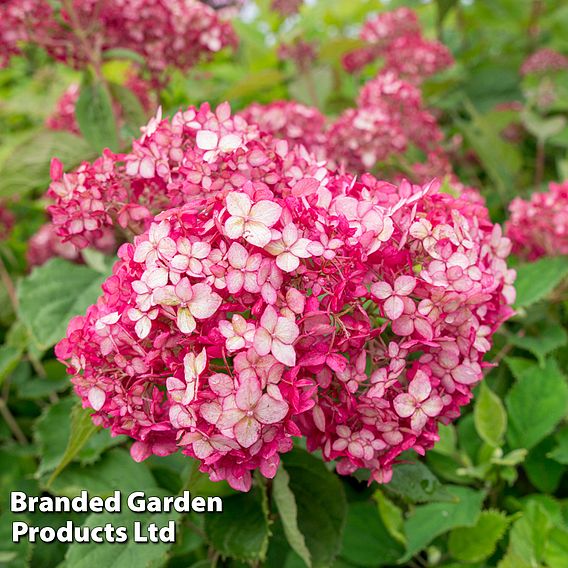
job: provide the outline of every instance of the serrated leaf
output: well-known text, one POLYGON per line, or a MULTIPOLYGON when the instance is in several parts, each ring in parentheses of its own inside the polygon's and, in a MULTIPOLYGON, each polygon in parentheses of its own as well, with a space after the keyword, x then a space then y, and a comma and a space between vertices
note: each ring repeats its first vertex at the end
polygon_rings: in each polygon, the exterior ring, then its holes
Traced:
MULTIPOLYGON (((169 521, 177 522, 180 515, 174 511, 169 513, 133 513, 124 505, 120 513, 111 513, 93 514, 89 516, 83 526, 92 528, 98 526, 104 526, 108 523, 115 527, 123 526, 127 529, 129 538, 127 543, 117 544, 105 542, 101 543, 92 542, 71 544, 65 557, 65 561, 60 568, 90 568, 95 567, 132 568, 153 568, 157 566, 162 566, 167 559, 167 554, 173 543, 145 543, 135 542, 133 538, 134 532, 133 524, 137 521, 142 522, 142 535, 149 523, 154 523, 160 528, 167 526, 169 521)), ((147 495, 162 497, 170 495, 160 488, 144 488, 147 495)))
POLYGON ((402 544, 406 546, 406 538, 403 531, 404 518, 402 509, 393 503, 381 490, 378 490, 374 493, 373 498, 377 504, 379 514, 387 530, 391 536, 402 544))
POLYGON ((260 493, 257 489, 249 493, 234 495, 224 499, 222 514, 209 514, 205 520, 205 531, 212 546, 222 555, 249 562, 261 560, 265 558, 268 546, 269 534, 269 527, 268 520, 263 510, 260 493))
POLYGON ((86 74, 85 79, 82 83, 80 89, 80 94, 75 107, 75 116, 82 134, 96 152, 101 152, 106 148, 118 152, 118 143, 117 130, 111 98, 106 86, 100 81, 93 82, 86 74))
POLYGON ((408 502, 415 503, 423 503, 433 501, 452 501, 453 497, 445 488, 434 474, 430 471, 428 467, 421 462, 410 462, 396 465, 393 469, 393 475, 391 480, 385 487, 386 491, 394 493, 408 502))
POLYGON ((484 382, 480 387, 480 391, 474 406, 474 421, 477 432, 485 442, 494 447, 500 446, 503 441, 507 426, 507 416, 506 411, 500 398, 494 393, 490 389, 484 382))
POLYGON ((433 503, 417 506, 405 522, 405 531, 408 542, 406 554, 399 562, 406 562, 438 536, 458 527, 470 527, 476 525, 486 493, 463 487, 453 487, 447 489, 457 501, 450 503, 433 503))
POLYGON ((282 465, 274 479, 272 487, 272 496, 278 510, 285 535, 291 547, 302 559, 308 567, 311 567, 311 556, 309 551, 306 546, 305 540, 298 526, 298 512, 295 497, 289 486, 290 477, 282 465))
POLYGON ((510 521, 504 514, 498 511, 487 510, 481 513, 476 524, 471 527, 454 529, 450 534, 448 542, 449 553, 455 558, 466 563, 480 562, 491 556, 495 550, 498 543, 504 536, 510 521))
POLYGON ((51 407, 36 427, 36 432, 43 447, 41 467, 37 470, 40 475, 54 468, 47 484, 48 488, 54 480, 77 455, 97 430, 97 426, 93 424, 90 412, 86 409, 81 408, 80 403, 76 402, 71 412, 71 423, 69 435, 65 451, 59 460, 57 445, 50 440, 56 432, 58 439, 63 439, 61 429, 57 427, 61 422, 61 416, 66 421, 68 420, 70 407, 73 402, 71 398, 51 407))
POLYGON ((84 313, 87 307, 95 302, 100 293, 100 287, 105 279, 104 275, 85 266, 76 265, 64 260, 56 258, 33 270, 31 274, 21 281, 18 287, 19 308, 21 321, 29 328, 41 348, 48 349, 60 340, 64 336, 70 319, 75 316, 84 313))
POLYGON ((351 503, 348 509, 348 513, 341 552, 341 557, 356 566, 365 567, 376 567, 394 564, 404 552, 404 546, 392 537, 385 526, 376 506, 368 502, 351 503))
POLYGON ((530 263, 526 263, 516 267, 517 275, 515 286, 517 294, 515 305, 516 308, 527 307, 544 298, 550 294, 556 287, 568 274, 568 257, 559 256, 561 257, 545 257, 534 262, 530 263))
POLYGON ((509 425, 507 436, 509 442, 513 448, 522 448, 531 449, 553 430, 560 420, 565 417, 568 407, 568 386, 555 361, 551 359, 547 361, 544 370, 536 367, 523 373, 522 377, 509 391, 506 398, 506 403, 509 419, 509 425))
POLYGON ((310 552, 313 568, 323 568, 331 565, 341 546, 344 526, 347 512, 346 501, 342 485, 338 478, 326 468, 321 460, 301 449, 296 448, 291 452, 282 456, 284 465, 290 477, 289 486, 296 499, 298 511, 298 525, 310 552))
POLYGON ((50 163, 52 158, 56 157, 64 163, 66 168, 70 169, 93 156, 93 150, 87 142, 78 136, 67 132, 59 131, 40 131, 29 137, 23 142, 15 147, 11 153, 3 160, 3 164, 0 170, 0 197, 17 196, 23 196, 37 190, 45 191, 50 182, 50 163))

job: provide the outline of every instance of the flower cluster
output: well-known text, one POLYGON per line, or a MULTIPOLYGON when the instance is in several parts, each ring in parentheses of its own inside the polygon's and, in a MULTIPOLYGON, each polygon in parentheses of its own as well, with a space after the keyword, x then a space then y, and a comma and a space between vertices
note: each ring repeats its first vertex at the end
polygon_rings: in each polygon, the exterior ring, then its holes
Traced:
MULTIPOLYGON (((74 262, 81 263, 83 260, 81 251, 70 242, 64 242, 57 233, 52 223, 45 223, 28 241, 27 257, 28 267, 39 266, 43 264, 53 257, 59 257, 74 262)), ((116 242, 114 234, 109 228, 103 232, 102 236, 93 243, 93 248, 107 254, 111 254, 115 252, 116 248, 116 242)))
POLYGON ((440 147, 443 135, 433 114, 424 108, 420 89, 415 85, 402 78, 393 71, 381 71, 374 79, 365 84, 359 95, 356 108, 347 110, 331 125, 327 134, 327 151, 329 158, 355 172, 366 172, 382 162, 383 169, 387 164, 400 170, 401 163, 396 163, 409 148, 416 148, 426 156, 426 164, 413 165, 417 180, 424 181, 436 176, 442 177, 448 173, 449 162, 440 147))
POLYGON ((371 18, 364 25, 360 33, 360 37, 367 45, 347 54, 343 62, 346 69, 352 73, 379 58, 384 60, 383 70, 392 71, 412 82, 419 83, 425 78, 438 72, 450 66, 453 62, 452 56, 448 49, 440 42, 427 40, 422 35, 421 29, 415 11, 404 7, 389 12, 385 12, 371 18))
MULTIPOLYGON (((80 130, 76 119, 75 112, 76 105, 80 95, 80 88, 78 84, 71 84, 63 93, 57 102, 53 113, 47 117, 45 125, 48 129, 58 131, 67 131, 72 133, 79 134, 80 130)), ((146 81, 132 73, 128 73, 124 86, 127 89, 135 96, 141 107, 149 116, 155 108, 154 98, 150 90, 150 86, 146 81)), ((118 125, 122 126, 124 122, 123 109, 118 102, 114 101, 114 113, 118 120, 118 125)))
POLYGON ((52 167, 52 181, 47 195, 55 202, 48 209, 60 236, 80 248, 95 244, 106 228, 112 227, 122 233, 139 233, 147 227, 154 214, 167 208, 219 198, 232 189, 238 189, 248 180, 261 187, 267 186, 281 193, 291 192, 298 179, 311 176, 310 181, 304 180, 312 192, 316 191, 328 172, 303 147, 291 148, 287 141, 274 138, 240 116, 231 116, 230 106, 225 102, 213 112, 207 104, 178 113, 171 120, 161 119, 161 112, 149 122, 142 137, 134 143, 131 153, 118 155, 108 151, 93 163, 84 162, 74 173, 64 174, 62 164, 54 160, 52 167))
POLYGON ((135 51, 145 59, 155 81, 160 81, 163 71, 169 66, 185 70, 193 66, 201 57, 218 51, 226 46, 236 44, 236 37, 230 24, 221 20, 212 8, 196 0, 102 0, 73 0, 70 10, 67 4, 56 11, 47 0, 8 0, 0 5, 0 60, 5 60, 16 51, 18 42, 32 42, 45 48, 50 55, 80 69, 93 58, 93 54, 119 48, 135 51))
POLYGON ((301 144, 313 154, 319 157, 324 157, 327 137, 325 133, 326 127, 326 118, 316 107, 310 107, 294 101, 277 101, 264 105, 255 102, 239 113, 247 122, 258 125, 259 129, 279 139, 286 140, 292 144, 301 144))
MULTIPOLYGON (((471 397, 471 389, 482 377, 482 358, 491 346, 491 336, 512 311, 514 273, 505 266, 511 244, 490 221, 483 205, 438 192, 436 186, 391 185, 366 174, 359 178, 329 170, 310 159, 303 148, 291 152, 286 141, 271 139, 221 105, 214 113, 207 106, 178 113, 171 122, 154 120, 124 162, 131 187, 166 191, 170 208, 158 214, 141 234, 119 248, 119 259, 96 304, 70 322, 66 338, 56 346, 56 355, 68 365, 77 394, 93 410, 96 423, 134 439, 132 454, 135 460, 180 451, 201 461, 201 470, 239 490, 249 490, 254 469, 270 478, 275 475, 281 454, 292 449, 293 437, 304 436, 310 450, 320 449, 325 460, 335 460, 340 474, 368 467, 374 480, 388 481, 395 458, 410 448, 422 453, 437 441, 437 423, 452 421, 471 397)), ((115 191, 116 178, 107 178, 103 162, 93 176, 99 192, 115 191)), ((86 176, 74 188, 89 186, 86 176)))
POLYGON ((546 48, 542 48, 532 54, 525 59, 521 67, 521 75, 540 74, 568 69, 568 57, 552 49, 546 48))
POLYGON ((509 207, 510 217, 506 226, 507 235, 513 241, 513 251, 525 258, 533 260, 545 255, 552 256, 568 254, 568 181, 560 184, 551 183, 547 192, 534 192, 528 202, 518 197, 513 200, 509 207))

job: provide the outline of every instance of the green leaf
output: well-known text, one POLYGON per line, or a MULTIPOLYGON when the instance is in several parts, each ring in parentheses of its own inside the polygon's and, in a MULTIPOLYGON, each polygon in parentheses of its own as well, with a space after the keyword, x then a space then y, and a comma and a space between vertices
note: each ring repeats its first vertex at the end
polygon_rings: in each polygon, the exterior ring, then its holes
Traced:
MULTIPOLYGON (((142 522, 142 535, 149 523, 155 523, 159 528, 166 527, 169 521, 177 522, 179 514, 175 512, 165 513, 133 513, 123 504, 122 511, 118 513, 111 513, 93 514, 89 516, 83 526, 92 528, 98 526, 104 526, 108 523, 115 527, 123 526, 127 528, 129 538, 127 542, 122 544, 103 542, 73 543, 69 548, 61 568, 88 568, 97 567, 130 568, 154 568, 158 566, 163 566, 167 558, 167 554, 173 543, 139 543, 133 541, 135 522, 142 522)), ((145 492, 149 496, 165 497, 169 494, 158 488, 145 488, 145 492)))
POLYGON ((568 343, 568 335, 565 330, 561 325, 554 323, 546 323, 540 327, 537 335, 532 336, 524 335, 526 336, 514 335, 510 336, 509 341, 511 344, 531 352, 538 360, 541 366, 544 366, 546 356, 561 347, 568 343))
POLYGON ((422 503, 434 501, 452 501, 453 497, 440 482, 436 476, 430 471, 428 467, 421 462, 413 462, 399 464, 394 467, 392 480, 385 486, 385 490, 393 493, 403 498, 405 501, 413 503, 422 503))
POLYGON ((103 59, 107 61, 118 59, 119 60, 126 60, 134 62, 139 64, 145 66, 146 62, 143 56, 136 52, 132 50, 125 48, 114 48, 103 51, 103 59))
POLYGON ((474 421, 477 432, 485 442, 494 447, 498 447, 502 444, 505 433, 507 429, 507 415, 500 398, 490 390, 486 383, 481 383, 480 390, 474 408, 474 421))
POLYGON ((349 505, 341 553, 341 557, 356 566, 367 567, 376 567, 394 564, 404 552, 404 546, 391 536, 382 520, 377 507, 368 502, 356 502, 349 505))
POLYGON ((140 101, 133 91, 126 87, 115 83, 110 83, 110 89, 114 99, 119 103, 122 110, 122 116, 124 120, 127 131, 130 136, 137 137, 140 135, 140 127, 147 123, 148 118, 140 101))
POLYGON ((535 368, 525 372, 521 378, 509 391, 506 398, 506 402, 509 418, 509 425, 507 436, 509 442, 513 448, 532 448, 551 432, 561 419, 565 417, 568 406, 568 387, 565 379, 554 360, 548 360, 544 369, 535 368))
POLYGON ((332 91, 333 87, 333 75, 332 70, 328 67, 318 67, 310 70, 310 75, 300 75, 289 85, 289 91, 292 97, 302 103, 311 106, 324 107, 325 103, 332 91))
POLYGON ((21 358, 23 350, 21 348, 9 345, 2 345, 0 348, 0 386, 4 381, 14 370, 17 366, 21 358))
POLYGON ((48 349, 64 337, 70 318, 84 312, 88 306, 95 302, 100 293, 100 287, 106 276, 85 266, 78 265, 56 258, 37 268, 28 276, 19 283, 18 291, 20 318, 31 331, 40 347, 48 349))
POLYGON ((547 544, 549 531, 553 528, 552 522, 545 509, 538 503, 529 503, 523 512, 523 516, 513 524, 509 537, 509 546, 506 557, 498 566, 508 568, 516 567, 525 567, 540 566, 544 557, 544 552, 547 544))
POLYGON ((75 107, 75 116, 81 132, 92 148, 98 152, 102 152, 106 147, 114 151, 118 151, 117 127, 115 121, 111 97, 106 86, 100 81, 93 82, 86 74, 80 88, 80 94, 75 107))
POLYGON ((300 531, 304 536, 307 547, 310 552, 314 568, 326 567, 331 565, 341 546, 344 525, 347 512, 346 501, 342 485, 337 477, 327 469, 320 459, 296 447, 293 451, 283 456, 283 463, 290 477, 289 487, 295 497, 298 511, 298 524, 300 531))
POLYGON ((72 463, 54 480, 50 487, 50 492, 57 495, 65 495, 71 497, 79 495, 82 490, 87 490, 89 494, 105 497, 111 495, 115 490, 119 490, 126 495, 134 491, 144 491, 155 486, 156 482, 145 463, 138 463, 133 460, 128 451, 121 448, 114 448, 104 453, 96 463, 84 465, 72 463))
POLYGON ((548 296, 556 287, 568 274, 568 257, 545 257, 534 262, 522 264, 516 268, 517 274, 515 285, 517 296, 515 306, 517 308, 525 308, 548 296))
POLYGON ((540 491, 544 493, 553 493, 558 489, 562 476, 566 470, 565 466, 549 457, 550 453, 554 446, 554 438, 550 436, 545 438, 529 452, 524 462, 524 469, 531 483, 540 491))
POLYGON ((123 442, 127 438, 123 436, 111 437, 108 430, 101 429, 93 425, 89 410, 81 408, 80 403, 73 397, 67 397, 49 407, 34 425, 34 436, 38 446, 41 459, 37 472, 38 478, 52 472, 48 485, 73 461, 78 461, 83 465, 93 463, 98 460, 103 452, 123 442))
POLYGON ((450 534, 448 544, 449 551, 452 556, 458 560, 468 563, 480 562, 491 556, 494 552, 498 543, 503 537, 506 531, 510 521, 504 514, 498 511, 486 510, 481 513, 476 524, 471 527, 462 527, 454 529, 450 534))
POLYGON ((485 496, 484 492, 464 487, 448 487, 448 491, 458 501, 454 503, 433 503, 417 506, 405 522, 405 531, 408 541, 407 551, 401 562, 406 562, 438 536, 458 527, 473 527, 477 522, 485 496))
POLYGON ((272 496, 278 510, 285 535, 291 547, 302 559, 308 567, 311 567, 311 556, 309 551, 306 546, 305 540, 298 526, 298 512, 295 497, 289 486, 290 477, 282 465, 274 479, 272 487, 272 496))
POLYGON ((404 521, 402 509, 393 503, 381 490, 378 490, 374 493, 373 498, 377 504, 380 516, 387 530, 391 536, 404 545, 406 545, 406 538, 403 531, 403 527, 404 521))
POLYGON ((565 427, 556 434, 555 439, 556 445, 548 455, 552 459, 556 461, 561 464, 568 465, 568 427, 565 427))
POLYGON ((286 79, 282 72, 276 69, 264 69, 252 73, 244 77, 235 84, 234 84, 224 93, 223 98, 229 100, 242 97, 249 97, 258 93, 264 91, 281 83, 286 79))
POLYGON ((0 170, 0 197, 5 197, 18 195, 23 196, 37 189, 45 191, 50 182, 50 165, 52 157, 56 157, 70 169, 93 156, 93 152, 89 144, 81 138, 71 133, 59 131, 40 131, 16 146, 10 155, 6 157, 0 170))
POLYGON ((223 514, 209 514, 205 520, 205 528, 207 536, 212 546, 222 555, 249 562, 261 560, 265 558, 268 546, 269 536, 269 527, 268 520, 263 510, 259 490, 255 490, 250 493, 233 495, 223 500, 223 514))

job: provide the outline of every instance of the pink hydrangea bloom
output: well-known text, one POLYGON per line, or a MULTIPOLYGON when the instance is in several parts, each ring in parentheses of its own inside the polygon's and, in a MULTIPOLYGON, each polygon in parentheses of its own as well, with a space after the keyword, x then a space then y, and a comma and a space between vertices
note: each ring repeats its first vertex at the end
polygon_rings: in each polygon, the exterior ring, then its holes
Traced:
POLYGON ((546 48, 541 48, 533 53, 525 59, 521 67, 521 75, 544 73, 564 70, 568 69, 568 57, 552 49, 546 48))
POLYGON ((422 35, 421 28, 415 12, 411 8, 402 7, 392 11, 384 12, 370 18, 363 26, 360 33, 360 37, 367 45, 345 55, 343 63, 346 69, 351 72, 356 71, 378 58, 383 58, 383 71, 392 71, 413 83, 420 83, 427 77, 436 73, 450 66, 453 62, 453 57, 447 48, 439 42, 425 39, 422 35))
MULTIPOLYGON (((224 104, 213 113, 208 107, 180 112, 170 121, 154 121, 126 157, 126 166, 151 155, 156 164, 152 178, 144 178, 138 168, 120 174, 136 187, 148 183, 160 191, 167 208, 148 222, 144 231, 119 249, 119 259, 96 304, 70 322, 67 335, 56 347, 57 356, 67 363, 77 395, 94 411, 94 422, 135 440, 132 450, 134 460, 179 451, 198 460, 214 482, 225 478, 236 490, 249 490, 254 469, 267 477, 275 476, 281 454, 291 450, 294 437, 305 436, 308 450, 320 450, 325 460, 334 460, 343 475, 368 467, 374 480, 388 482, 398 455, 411 448, 422 454, 437 441, 437 425, 455 419, 482 375, 483 358, 499 325, 512 314, 514 273, 505 265, 510 245, 479 202, 438 192, 437 185, 390 184, 368 174, 357 177, 327 169, 303 150, 292 152, 286 141, 273 139, 233 116, 224 104), (240 146, 203 159, 229 133, 239 134, 240 146), (196 133, 205 130, 216 134, 217 144, 197 144, 196 133), (199 266, 178 259, 193 257, 198 243, 199 266), (282 247, 295 258, 279 264, 282 247)), ((116 179, 97 175, 97 187, 102 194, 116 179)), ((63 179, 57 189, 65 196, 63 179)))
POLYGON ((533 260, 545 255, 552 256, 568 254, 568 182, 558 184, 551 183, 547 192, 534 192, 528 201, 518 197, 513 200, 509 207, 510 217, 506 225, 506 231, 513 244, 513 251, 526 259, 533 260))
POLYGON ((317 109, 292 101, 277 101, 264 105, 255 102, 239 113, 248 122, 257 124, 261 130, 278 138, 286 140, 292 144, 302 144, 305 148, 319 157, 324 157, 323 150, 326 140, 325 132, 326 128, 326 117, 317 109))
POLYGON ((12 53, 17 52, 19 42, 30 42, 44 47, 51 56, 79 68, 83 68, 93 50, 106 51, 119 48, 135 51, 144 58, 155 83, 163 83, 163 73, 169 66, 185 70, 191 68, 202 58, 219 51, 226 46, 236 44, 236 36, 231 25, 220 19, 216 12, 204 3, 194 0, 106 0, 102 2, 94 0, 73 0, 74 15, 69 14, 64 7, 55 10, 48 0, 6 0, 0 6, 0 61, 7 60, 12 53), (84 33, 81 40, 72 28, 77 23, 84 33))

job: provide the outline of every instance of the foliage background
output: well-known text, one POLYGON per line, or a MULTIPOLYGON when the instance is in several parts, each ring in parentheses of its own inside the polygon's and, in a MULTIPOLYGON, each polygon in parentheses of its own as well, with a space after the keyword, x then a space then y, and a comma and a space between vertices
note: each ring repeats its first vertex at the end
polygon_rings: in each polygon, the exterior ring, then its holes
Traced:
MULTIPOLYGON (((259 483, 250 494, 235 494, 226 484, 213 484, 197 474, 190 459, 177 455, 136 464, 129 458, 127 441, 93 429, 75 404, 63 366, 54 359, 52 347, 64 333, 67 321, 94 300, 113 260, 91 251, 82 267, 57 259, 29 273, 25 262, 26 242, 44 221, 43 193, 49 181, 49 159, 56 154, 68 166, 98 155, 97 144, 67 133, 47 131, 42 124, 65 88, 81 76, 49 60, 41 51, 32 48, 0 73, 0 198, 7 199, 18 220, 10 237, 0 244, 3 277, 0 286, 0 507, 0 565, 10 567, 187 567, 261 565, 277 568, 313 567, 435 566, 568 567, 568 333, 568 301, 565 284, 568 273, 568 258, 556 257, 518 266, 516 316, 503 328, 488 359, 496 364, 476 391, 474 402, 454 425, 442 427, 440 443, 422 461, 411 455, 397 467, 391 484, 368 487, 364 479, 341 478, 300 447, 284 457, 284 468, 267 488, 259 483), (17 489, 33 494, 76 495, 81 489, 104 496, 116 490, 175 495, 185 487, 199 495, 224 495, 224 515, 178 515, 178 540, 175 545, 12 544, 8 492, 17 489)), ((424 93, 429 106, 437 108, 447 137, 463 140, 453 164, 463 181, 481 189, 495 222, 503 222, 510 199, 546 188, 544 182, 568 178, 568 72, 555 74, 543 85, 518 73, 524 58, 541 46, 568 53, 568 5, 560 0, 416 1, 316 0, 303 5, 299 16, 283 20, 264 0, 257 1, 235 23, 241 43, 236 54, 223 53, 185 75, 177 72, 160 97, 166 115, 190 103, 230 101, 235 111, 251 103, 292 97, 334 116, 352 104, 361 83, 373 75, 373 68, 357 79, 341 70, 341 56, 357 45, 356 32, 369 13, 404 5, 416 9, 427 34, 440 37, 456 56, 456 66, 426 83, 424 93), (307 71, 277 58, 278 45, 299 38, 317 45, 318 57, 307 71), (553 89, 556 103, 541 113, 534 101, 541 88, 553 89), (513 123, 522 133, 513 143, 500 134, 513 123), (514 110, 496 110, 497 104, 520 101, 514 110)), ((120 83, 129 61, 112 59, 103 65, 106 79, 120 83)), ((36 513, 25 516, 32 525, 57 527, 71 517, 36 513)), ((104 524, 103 516, 73 515, 73 522, 104 524)), ((164 522, 166 515, 146 515, 141 520, 164 522)), ((135 516, 126 512, 115 524, 131 523, 135 516)), ((134 134, 141 122, 127 124, 134 134)))

